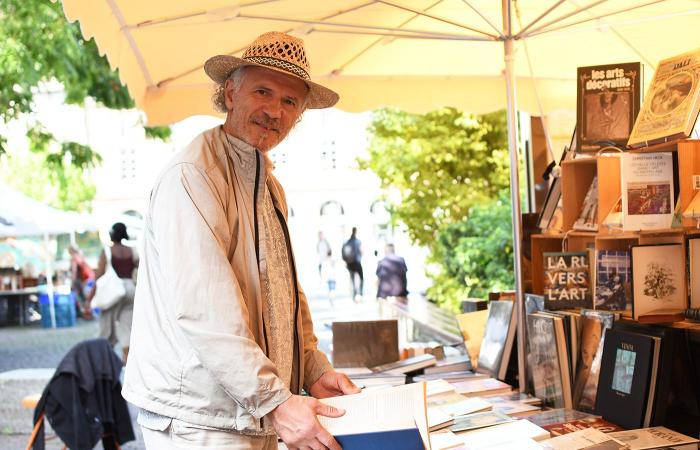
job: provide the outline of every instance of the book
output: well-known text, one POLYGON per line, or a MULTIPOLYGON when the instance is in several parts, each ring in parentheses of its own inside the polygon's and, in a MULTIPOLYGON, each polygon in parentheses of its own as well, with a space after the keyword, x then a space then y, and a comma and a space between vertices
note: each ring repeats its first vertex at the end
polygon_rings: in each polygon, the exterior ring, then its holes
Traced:
POLYGON ((473 365, 476 365, 479 356, 481 344, 484 334, 489 313, 489 310, 480 310, 456 315, 460 331, 464 339, 468 354, 473 365))
POLYGON ((500 393, 506 393, 512 390, 512 386, 493 378, 487 378, 483 379, 471 380, 450 383, 455 386, 456 392, 464 396, 476 396, 500 393))
POLYGON ((511 331, 511 324, 514 308, 514 302, 507 300, 489 301, 489 312, 483 339, 481 344, 479 356, 477 364, 477 372, 486 373, 493 377, 498 375, 501 363, 503 353, 509 339, 511 347, 514 334, 514 326, 511 331))
POLYGON ((620 196, 608 213, 606 215, 602 222, 603 226, 611 230, 621 230, 623 226, 622 207, 622 197, 620 196))
POLYGON ((642 450, 664 448, 670 447, 677 448, 683 445, 693 444, 697 445, 700 441, 696 438, 687 436, 664 427, 659 426, 642 429, 637 429, 615 432, 611 433, 610 436, 623 442, 629 445, 630 450, 642 450))
POLYGON ((577 137, 577 147, 579 151, 596 151, 605 146, 612 145, 619 147, 625 147, 640 108, 641 98, 641 86, 643 77, 642 65, 638 62, 583 67, 579 67, 577 71, 577 137))
POLYGON ((688 268, 689 272, 688 276, 689 282, 689 290, 690 308, 700 308, 700 236, 696 236, 688 239, 687 243, 688 251, 688 268))
POLYGON ((430 432, 442 429, 451 426, 455 423, 454 417, 446 413, 441 409, 437 407, 428 407, 427 412, 428 428, 430 432))
POLYGON ((507 394, 496 394, 485 396, 483 396, 485 399, 493 403, 506 402, 518 402, 527 404, 538 405, 542 404, 542 400, 529 394, 522 392, 516 392, 518 391, 507 394))
POLYGON ((544 425, 543 428, 549 431, 552 436, 558 436, 589 428, 594 428, 604 433, 608 433, 616 431, 621 431, 624 429, 617 425, 607 421, 599 417, 592 417, 588 418, 576 419, 554 424, 544 425))
POLYGON ((606 331, 606 335, 602 360, 595 412, 601 415, 604 419, 628 429, 640 428, 644 425, 652 374, 654 364, 658 364, 658 351, 654 360, 655 347, 659 338, 620 330, 614 328, 606 331))
POLYGON ((437 360, 435 366, 426 367, 423 374, 427 375, 441 373, 446 373, 462 371, 468 371, 472 369, 471 361, 469 355, 460 355, 456 356, 451 356, 441 360, 437 360))
POLYGON ((560 203, 561 197, 561 178, 558 176, 554 176, 548 190, 538 221, 537 226, 544 232, 552 228, 552 220, 555 214, 555 212, 560 203))
POLYGON ((458 438, 455 434, 450 431, 441 430, 440 432, 436 432, 430 433, 430 442, 432 450, 447 450, 455 448, 461 448, 463 444, 462 440, 458 438))
POLYGON ((436 364, 436 360, 435 356, 428 354, 424 354, 377 366, 370 368, 374 372, 379 372, 395 374, 406 374, 417 371, 436 364))
POLYGON ((621 155, 621 183, 623 230, 641 230, 670 228, 673 220, 674 197, 673 160, 671 153, 665 152, 658 153, 625 153, 621 155))
POLYGON ((582 371, 577 373, 576 384, 574 394, 574 404, 577 409, 590 412, 595 409, 596 395, 598 392, 598 380, 600 376, 600 366, 603 356, 603 348, 605 341, 605 330, 612 328, 615 320, 615 313, 604 311, 595 311, 588 309, 584 309, 580 311, 582 319, 587 319, 595 321, 600 324, 600 334, 596 333, 595 328, 591 331, 586 331, 584 336, 583 326, 581 333, 581 355, 586 358, 580 360, 582 371))
POLYGON ((544 428, 545 426, 557 424, 575 420, 586 419, 593 419, 601 417, 591 414, 582 412, 574 409, 560 408, 551 409, 528 416, 528 420, 537 425, 544 428))
POLYGON ((625 443, 610 436, 605 433, 594 428, 588 428, 552 438, 541 442, 543 449, 548 450, 618 450, 627 449, 628 447, 625 443))
POLYGON ((428 398, 427 402, 429 407, 438 407, 445 413, 453 417, 463 416, 492 409, 492 404, 481 397, 465 397, 454 392, 428 398))
POLYGON ((398 329, 398 322, 395 318, 390 320, 348 321, 332 322, 333 367, 356 367, 361 366, 370 367, 392 362, 399 359, 398 329))
POLYGON ((501 402, 493 403, 492 409, 512 417, 520 417, 529 415, 541 410, 541 407, 530 404, 519 402, 513 402, 503 401, 501 402))
POLYGON ((542 295, 527 293, 525 293, 525 311, 526 315, 532 313, 539 311, 544 311, 544 296, 542 295))
POLYGON ((589 273, 588 252, 574 252, 560 253, 544 252, 544 300, 545 308, 549 310, 565 309, 582 307, 587 308, 592 307, 592 297, 589 273))
POLYGON ((317 416, 322 426, 334 436, 344 450, 385 450, 430 449, 425 392, 425 383, 414 383, 401 386, 349 395, 320 399, 324 403, 345 410, 345 415, 335 418, 317 416))
POLYGON ((573 230, 586 231, 598 231, 598 187, 597 176, 594 176, 592 181, 589 187, 580 210, 579 216, 572 226, 573 230))
POLYGON ((406 384, 406 375, 402 374, 380 373, 375 373, 373 372, 368 374, 352 374, 348 375, 355 385, 360 388, 364 388, 378 386, 396 386, 406 384))
POLYGON ((488 378, 488 375, 471 371, 456 371, 452 372, 442 372, 429 374, 417 375, 412 377, 414 382, 421 381, 427 381, 441 379, 449 382, 453 382, 477 379, 483 379, 488 378))
POLYGON ((685 257, 682 245, 678 244, 658 244, 656 245, 638 245, 632 246, 631 254, 632 260, 633 319, 644 321, 654 321, 654 316, 658 316, 656 321, 661 322, 668 319, 675 314, 682 313, 687 307, 687 299, 685 285, 685 257))
POLYGON ((534 424, 525 419, 521 419, 484 428, 454 433, 463 440, 463 442, 468 449, 478 449, 501 446, 513 449, 523 447, 507 444, 522 439, 531 439, 535 441, 540 441, 550 438, 549 432, 534 424))
MULTIPOLYGON (((530 351, 527 356, 534 387, 534 394, 541 399, 544 405, 551 407, 572 407, 568 400, 567 402, 564 386, 565 382, 564 378, 568 378, 568 364, 560 362, 568 358, 565 352, 560 353, 561 346, 557 341, 564 340, 562 319, 540 313, 535 313, 527 316, 527 333, 530 351), (567 370, 562 370, 563 365, 567 370), (565 373, 566 377, 561 374, 565 373), (559 329, 558 333, 555 329, 559 329)), ((567 397, 571 398, 570 389, 567 397)))
POLYGON ((622 311, 630 315, 632 311, 631 266, 631 259, 630 252, 618 250, 596 250, 596 280, 594 294, 594 308, 602 310, 622 311))
POLYGON ((455 392, 455 387, 447 381, 441 379, 426 381, 426 396, 430 398, 431 397, 447 393, 455 392))
POLYGON ((688 137, 693 130, 700 108, 700 49, 659 61, 657 67, 641 108, 633 127, 628 143, 629 147, 639 147, 688 137))
POLYGON ((514 419, 498 411, 490 411, 486 412, 473 414, 456 418, 453 425, 449 428, 454 433, 470 430, 477 429, 514 421, 514 419))
POLYGON ((700 219, 700 192, 696 192, 693 197, 691 201, 681 215, 685 218, 694 219, 700 219))

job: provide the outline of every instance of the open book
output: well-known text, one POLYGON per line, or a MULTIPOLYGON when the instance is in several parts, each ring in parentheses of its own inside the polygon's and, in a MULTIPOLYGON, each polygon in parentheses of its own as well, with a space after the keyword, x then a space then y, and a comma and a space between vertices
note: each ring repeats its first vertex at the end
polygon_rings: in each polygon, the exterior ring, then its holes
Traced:
POLYGON ((345 410, 345 415, 338 418, 318 416, 319 421, 336 439, 345 450, 361 449, 366 450, 431 450, 430 446, 426 406, 426 389, 425 382, 420 382, 357 394, 321 399, 322 402, 345 410))

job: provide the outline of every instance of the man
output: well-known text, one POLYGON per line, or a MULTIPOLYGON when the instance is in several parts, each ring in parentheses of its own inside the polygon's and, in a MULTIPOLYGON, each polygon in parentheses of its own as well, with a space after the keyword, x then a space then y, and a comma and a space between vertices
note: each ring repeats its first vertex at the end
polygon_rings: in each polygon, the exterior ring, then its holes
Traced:
POLYGON ((328 241, 325 237, 323 232, 319 230, 318 235, 317 249, 318 261, 318 267, 319 275, 323 274, 322 273, 322 267, 327 260, 331 258, 331 249, 330 245, 328 241))
POLYGON ((378 289, 377 298, 398 297, 405 297, 408 295, 407 286, 407 267, 404 258, 395 254, 395 248, 393 244, 387 244, 385 247, 385 256, 378 264, 376 272, 378 279, 378 289))
POLYGON ((360 392, 346 376, 333 371, 325 356, 317 348, 307 301, 298 281, 286 223, 288 210, 283 189, 271 173, 272 165, 266 154, 284 139, 306 108, 327 108, 338 102, 338 94, 309 80, 303 41, 282 33, 267 33, 256 39, 240 58, 219 55, 208 60, 203 68, 219 86, 214 103, 226 109, 225 125, 204 132, 170 163, 157 180, 150 196, 129 358, 123 392, 125 399, 141 408, 139 419, 147 448, 277 449, 277 434, 291 448, 340 449, 334 438, 319 425, 316 415, 338 417, 344 412, 320 403, 317 398, 360 392), (299 396, 303 388, 314 397, 299 396))
POLYGON ((70 255, 71 269, 71 290, 76 294, 76 311, 79 317, 87 319, 92 319, 91 308, 87 307, 86 290, 95 282, 95 274, 93 270, 86 262, 79 248, 72 244, 67 248, 70 255))
POLYGON ((343 245, 341 254, 345 263, 350 277, 350 281, 352 288, 352 294, 355 302, 360 302, 363 295, 363 287, 364 283, 363 270, 361 262, 362 255, 361 242, 357 237, 357 228, 353 226, 350 237, 343 245))

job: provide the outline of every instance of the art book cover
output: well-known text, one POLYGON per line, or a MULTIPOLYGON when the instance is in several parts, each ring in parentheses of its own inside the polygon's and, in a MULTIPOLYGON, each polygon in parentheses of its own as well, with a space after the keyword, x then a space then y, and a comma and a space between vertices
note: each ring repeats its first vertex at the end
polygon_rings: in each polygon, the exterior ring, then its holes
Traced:
POLYGON ((631 276, 631 259, 629 251, 611 250, 600 250, 596 252, 596 281, 594 295, 595 300, 594 309, 627 312, 631 315, 632 305, 631 276))
POLYGON ((598 231, 598 187, 597 176, 594 176, 590 186, 584 199, 578 219, 574 223, 572 227, 573 229, 583 231, 598 231))
POLYGON ((527 316, 527 336, 529 345, 528 364, 531 370, 535 396, 541 399, 545 406, 560 408, 565 407, 561 372, 554 327, 554 318, 532 314, 527 316))
POLYGON ((604 419, 628 429, 639 428, 643 426, 646 413, 651 375, 653 368, 654 349, 656 344, 654 337, 615 329, 606 330, 606 335, 603 353, 595 413, 601 415, 604 419))
POLYGON ((544 252, 544 284, 545 308, 549 310, 568 309, 581 307, 586 308, 592 308, 592 297, 589 272, 588 253, 584 252, 550 253, 544 252))
POLYGON ((628 141, 628 147, 635 147, 647 146, 651 144, 688 137, 692 131, 697 118, 700 107, 700 49, 660 61, 646 95, 628 141))
POLYGON ((583 67, 577 69, 577 121, 579 125, 577 135, 577 148, 581 151, 596 151, 606 145, 625 146, 632 130, 633 125, 639 112, 641 100, 641 83, 643 78, 641 62, 583 67))
POLYGON ((514 302, 507 300, 489 301, 489 312, 483 340, 481 344, 480 351, 478 359, 477 370, 482 373, 488 373, 494 377, 498 374, 511 323, 514 302))
POLYGON ((583 429, 594 428, 604 433, 608 433, 622 430, 624 429, 599 417, 589 417, 591 418, 576 419, 564 422, 546 425, 542 427, 549 431, 552 436, 558 436, 575 432, 583 429))
POLYGON ((671 153, 626 153, 622 155, 621 164, 621 179, 623 226, 623 230, 640 230, 670 228, 673 220, 674 199, 673 161, 671 153))
POLYGON ((593 428, 586 428, 552 438, 541 442, 543 449, 548 450, 624 450, 628 448, 627 444, 613 438, 601 431, 593 428))
POLYGON ((581 411, 592 412, 595 408, 596 399, 605 335, 605 330, 612 328, 615 317, 614 313, 604 311, 583 309, 581 313, 582 326, 581 330, 581 350, 574 390, 574 406, 581 411))
POLYGON ((685 257, 682 245, 678 244, 661 244, 657 245, 641 245, 632 247, 632 278, 633 300, 633 320, 639 320, 646 315, 663 314, 669 314, 673 311, 681 311, 687 308, 687 300, 685 284, 685 257))
POLYGON ((611 433, 611 436, 629 445, 631 450, 639 450, 663 448, 672 447, 676 448, 683 445, 696 444, 700 441, 696 438, 687 436, 664 427, 659 426, 648 428, 631 430, 615 432, 611 433))

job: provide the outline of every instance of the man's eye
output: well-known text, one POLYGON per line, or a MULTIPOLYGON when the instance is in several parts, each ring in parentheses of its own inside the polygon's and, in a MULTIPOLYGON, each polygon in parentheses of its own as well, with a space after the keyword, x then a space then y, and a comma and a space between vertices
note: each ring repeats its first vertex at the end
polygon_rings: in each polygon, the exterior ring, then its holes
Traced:
POLYGON ((267 91, 264 89, 257 89, 255 92, 260 95, 267 95, 267 91))
POLYGON ((285 104, 292 106, 296 106, 296 101, 291 99, 285 99, 285 104))

